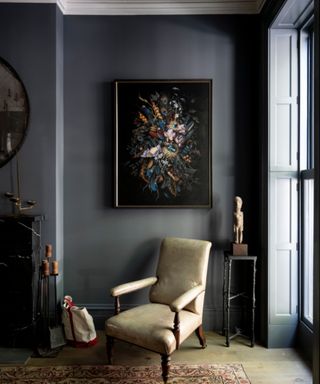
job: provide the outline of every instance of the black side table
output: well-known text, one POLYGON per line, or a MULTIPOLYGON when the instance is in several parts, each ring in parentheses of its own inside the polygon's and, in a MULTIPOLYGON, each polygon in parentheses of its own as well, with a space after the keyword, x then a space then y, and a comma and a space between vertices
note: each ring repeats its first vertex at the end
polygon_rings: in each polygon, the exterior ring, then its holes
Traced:
POLYGON ((238 336, 242 336, 250 339, 251 343, 251 347, 253 347, 255 342, 254 333, 255 306, 255 302, 256 266, 257 256, 234 256, 225 250, 224 259, 224 273, 223 296, 223 333, 226 337, 226 346, 230 347, 230 340, 238 336), (248 301, 250 306, 251 322, 249 335, 244 334, 241 329, 236 327, 236 332, 231 335, 230 330, 230 311, 232 300, 241 297, 248 301), (246 262, 250 265, 251 269, 252 282, 250 292, 245 291, 241 292, 231 292, 231 288, 232 266, 234 261, 241 262, 246 262))

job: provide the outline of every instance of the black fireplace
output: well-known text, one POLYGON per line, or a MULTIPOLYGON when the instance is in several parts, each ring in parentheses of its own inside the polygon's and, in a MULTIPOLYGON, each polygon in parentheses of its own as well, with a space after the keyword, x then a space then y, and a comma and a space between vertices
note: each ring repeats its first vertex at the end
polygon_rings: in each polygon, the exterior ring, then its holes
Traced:
POLYGON ((36 337, 36 327, 39 316, 39 294, 40 280, 39 271, 41 240, 41 216, 20 216, 14 217, 0 217, 0 303, 1 307, 0 324, 0 345, 7 347, 33 347, 36 337))

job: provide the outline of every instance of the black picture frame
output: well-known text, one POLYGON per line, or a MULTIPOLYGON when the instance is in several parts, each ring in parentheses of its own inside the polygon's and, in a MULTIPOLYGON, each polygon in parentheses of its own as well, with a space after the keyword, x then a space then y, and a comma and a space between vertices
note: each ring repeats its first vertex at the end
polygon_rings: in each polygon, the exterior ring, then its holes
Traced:
POLYGON ((114 80, 115 116, 115 174, 114 207, 121 208, 212 208, 212 187, 211 172, 212 80, 208 79, 198 80, 114 80))

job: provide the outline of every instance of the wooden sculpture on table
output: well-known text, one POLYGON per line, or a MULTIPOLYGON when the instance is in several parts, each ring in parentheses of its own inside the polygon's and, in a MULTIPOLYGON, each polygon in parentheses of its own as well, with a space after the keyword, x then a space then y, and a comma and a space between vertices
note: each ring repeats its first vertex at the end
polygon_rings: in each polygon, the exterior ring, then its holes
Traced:
POLYGON ((244 218, 244 214, 241 210, 243 202, 242 201, 241 197, 237 196, 236 196, 234 200, 235 208, 233 215, 233 224, 234 240, 232 244, 232 255, 239 256, 243 256, 248 255, 248 245, 243 243, 244 218))

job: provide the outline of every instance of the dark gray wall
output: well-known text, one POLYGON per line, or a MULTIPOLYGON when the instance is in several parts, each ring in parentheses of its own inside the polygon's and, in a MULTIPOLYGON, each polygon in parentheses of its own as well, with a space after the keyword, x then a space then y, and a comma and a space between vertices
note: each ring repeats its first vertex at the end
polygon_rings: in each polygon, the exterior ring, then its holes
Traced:
MULTIPOLYGON (((229 246, 232 235, 233 199, 236 193, 244 198, 245 226, 245 238, 252 253, 257 251, 256 234, 259 218, 256 201, 258 179, 256 166, 258 157, 256 147, 257 137, 256 116, 257 112, 256 41, 256 17, 230 16, 170 16, 112 17, 66 16, 64 20, 64 83, 65 87, 64 154, 64 209, 65 291, 92 310, 109 310, 113 305, 108 293, 113 285, 153 274, 160 240, 163 236, 180 236, 213 240, 213 250, 209 271, 206 310, 209 327, 219 329, 221 325, 223 249, 229 246), (113 209, 113 113, 112 80, 117 79, 187 79, 208 78, 213 80, 213 120, 212 129, 213 209, 113 209)), ((130 305, 140 302, 146 294, 138 293, 123 299, 125 304, 130 305)))
MULTIPOLYGON (((29 98, 31 112, 28 133, 25 141, 18 155, 20 164, 21 182, 21 194, 23 199, 33 199, 37 201, 37 205, 31 212, 47 216, 42 228, 42 244, 49 243, 55 244, 55 202, 56 198, 55 189, 55 157, 56 71, 56 64, 55 60, 56 50, 56 5, 34 5, 0 4, 0 56, 8 62, 18 73, 26 88, 29 98)), ((17 192, 15 179, 16 165, 16 157, 0 169, 0 210, 1 214, 11 213, 12 205, 3 197, 3 193, 7 191, 17 192)))
MULTIPOLYGON (((22 165, 22 195, 39 201, 35 212, 45 214, 42 243, 57 243, 57 258, 64 263, 63 281, 59 280, 60 292, 72 295, 77 303, 87 305, 94 315, 103 319, 113 306, 108 291, 112 285, 154 274, 160 240, 165 236, 180 236, 207 239, 213 241, 213 251, 209 268, 205 315, 207 328, 217 329, 221 328, 223 250, 227 248, 232 238, 233 197, 238 194, 244 198, 245 238, 251 254, 258 252, 257 233, 259 225, 259 213, 257 207, 258 181, 257 122, 257 96, 258 86, 257 67, 256 16, 164 16, 122 17, 92 16, 64 16, 52 5, 2 5, 0 7, 0 53, 17 71, 24 82, 30 98, 31 114, 29 133, 19 155, 22 165), (121 79, 188 79, 205 78, 213 80, 212 163, 213 193, 213 209, 113 209, 113 109, 112 80, 121 79)), ((0 169, 0 193, 13 189, 12 182, 15 159, 0 169)), ((145 292, 133 294, 122 300, 128 306, 141 302, 146 296, 145 292)), ((1 197, 1 213, 10 212, 10 204, 1 197)))

